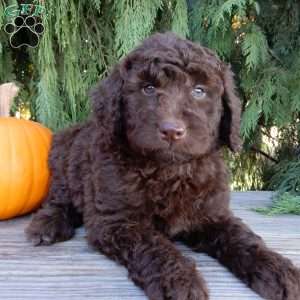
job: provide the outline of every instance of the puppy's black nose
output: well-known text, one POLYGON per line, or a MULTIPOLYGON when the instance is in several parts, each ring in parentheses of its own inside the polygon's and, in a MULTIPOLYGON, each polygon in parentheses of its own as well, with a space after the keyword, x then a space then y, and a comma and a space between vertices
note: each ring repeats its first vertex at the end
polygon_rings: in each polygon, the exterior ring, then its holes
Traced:
POLYGON ((168 121, 164 121, 159 124, 159 128, 160 134, 162 139, 169 140, 178 140, 184 138, 186 134, 186 129, 184 125, 178 122, 168 121))

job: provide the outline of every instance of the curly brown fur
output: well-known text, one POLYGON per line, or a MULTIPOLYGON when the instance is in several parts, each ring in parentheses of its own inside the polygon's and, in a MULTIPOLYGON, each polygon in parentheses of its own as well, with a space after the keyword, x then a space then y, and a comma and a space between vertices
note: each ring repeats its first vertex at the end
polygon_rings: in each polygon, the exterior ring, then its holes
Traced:
POLYGON ((229 68, 209 49, 180 38, 171 33, 152 35, 115 66, 110 75, 91 92, 93 113, 89 120, 54 136, 49 162, 52 173, 52 181, 49 193, 42 208, 36 214, 27 230, 28 237, 37 244, 48 244, 68 239, 73 235, 75 227, 83 221, 87 231, 87 237, 90 244, 111 258, 126 266, 133 281, 144 289, 150 300, 200 300, 208 299, 208 293, 203 278, 196 271, 194 262, 183 256, 170 241, 176 238, 185 242, 197 251, 204 251, 216 258, 259 294, 269 300, 297 300, 300 296, 300 274, 298 269, 287 259, 267 248, 263 241, 238 219, 234 217, 229 208, 229 192, 227 171, 220 152, 221 146, 226 145, 233 151, 239 150, 240 102, 234 91, 233 76, 229 68))

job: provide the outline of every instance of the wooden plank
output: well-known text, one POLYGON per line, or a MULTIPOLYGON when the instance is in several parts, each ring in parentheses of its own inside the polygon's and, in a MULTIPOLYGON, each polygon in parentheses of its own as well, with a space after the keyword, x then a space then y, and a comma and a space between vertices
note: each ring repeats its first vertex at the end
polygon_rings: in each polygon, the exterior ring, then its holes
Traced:
MULTIPOLYGON (((127 272, 124 268, 89 248, 85 240, 84 229, 80 228, 72 240, 49 247, 34 247, 25 240, 24 229, 29 220, 27 216, 10 221, 0 222, 0 299, 11 300, 49 300, 55 299, 66 300, 70 299, 75 300, 87 299, 92 300, 147 300, 143 292, 127 279, 127 272)), ((254 212, 252 208, 270 205, 271 192, 244 192, 232 194, 232 208, 235 212, 241 218, 263 237, 269 246, 293 260, 300 267, 300 218, 296 216, 285 216, 267 217, 254 212)), ((194 258, 198 268, 206 280, 210 290, 211 300, 255 300, 262 299, 249 289, 216 261, 206 255, 194 253, 180 243, 175 245, 186 255, 194 258)))

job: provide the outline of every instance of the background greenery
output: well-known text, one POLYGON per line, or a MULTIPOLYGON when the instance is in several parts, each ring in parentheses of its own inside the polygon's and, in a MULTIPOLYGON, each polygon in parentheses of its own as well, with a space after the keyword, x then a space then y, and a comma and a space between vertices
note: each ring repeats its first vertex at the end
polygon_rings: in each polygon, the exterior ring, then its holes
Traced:
MULTIPOLYGON (((42 18, 46 30, 37 49, 28 48, 14 49, 9 46, 9 38, 3 30, 0 31, 0 82, 17 81, 22 88, 15 109, 30 112, 31 117, 45 124, 53 130, 57 130, 86 118, 90 110, 87 92, 92 85, 107 73, 108 68, 144 38, 156 31, 171 30, 213 49, 226 61, 231 63, 236 75, 236 79, 244 110, 241 133, 245 142, 244 149, 240 155, 232 158, 230 153, 226 153, 233 176, 232 187, 239 190, 256 189, 271 189, 280 190, 271 212, 291 212, 300 214, 300 149, 299 145, 300 95, 300 2, 296 0, 209 0, 96 0, 88 1, 66 0, 53 0, 44 2, 47 15, 42 18)), ((7 5, 18 2, 0 0, 0 28, 9 21, 4 15, 4 9, 7 5)))

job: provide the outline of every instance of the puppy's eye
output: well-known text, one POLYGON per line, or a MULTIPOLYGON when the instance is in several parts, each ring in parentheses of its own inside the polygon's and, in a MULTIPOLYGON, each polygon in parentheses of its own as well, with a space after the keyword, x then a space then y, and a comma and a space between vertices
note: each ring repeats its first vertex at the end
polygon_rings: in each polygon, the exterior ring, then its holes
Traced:
POLYGON ((204 90, 200 85, 196 85, 192 91, 191 93, 192 95, 195 99, 199 99, 199 100, 205 97, 206 94, 204 90))
POLYGON ((143 86, 143 91, 145 95, 150 96, 154 95, 156 94, 156 90, 154 86, 152 85, 148 85, 144 87, 143 86))

